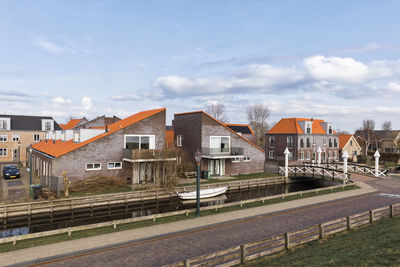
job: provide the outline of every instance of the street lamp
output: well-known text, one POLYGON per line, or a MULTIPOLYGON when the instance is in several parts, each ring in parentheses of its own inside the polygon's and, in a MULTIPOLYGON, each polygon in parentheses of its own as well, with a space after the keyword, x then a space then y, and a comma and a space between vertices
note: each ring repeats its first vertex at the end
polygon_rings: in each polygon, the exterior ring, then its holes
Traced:
POLYGON ((29 149, 30 155, 29 171, 30 184, 29 182, 30 192, 30 197, 31 199, 33 194, 32 189, 32 148, 29 149))
POLYGON ((200 167, 201 157, 202 155, 200 151, 198 151, 194 153, 195 160, 197 164, 197 171, 196 188, 196 217, 200 217, 200 167))

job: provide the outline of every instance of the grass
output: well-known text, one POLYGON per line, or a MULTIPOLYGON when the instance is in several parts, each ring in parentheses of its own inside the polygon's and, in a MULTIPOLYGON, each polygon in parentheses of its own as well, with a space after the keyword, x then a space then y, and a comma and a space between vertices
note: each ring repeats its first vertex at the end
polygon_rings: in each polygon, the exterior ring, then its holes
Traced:
MULTIPOLYGON (((259 172, 261 173, 242 174, 236 175, 231 178, 225 179, 221 179, 211 178, 206 180, 202 180, 200 184, 211 184, 216 183, 227 182, 245 180, 258 179, 262 178, 275 177, 280 176, 280 175, 276 173, 264 172, 259 172)), ((187 186, 196 185, 195 181, 192 183, 180 184, 177 186, 187 186)))
POLYGON ((329 237, 327 240, 319 241, 315 241, 268 258, 263 258, 244 265, 248 267, 265 266, 362 266, 400 266, 400 215, 399 217, 384 219, 376 222, 370 226, 352 230, 329 237))
MULTIPOLYGON (((157 218, 155 221, 151 220, 140 221, 118 225, 115 231, 112 226, 74 232, 73 232, 71 237, 69 238, 66 233, 52 236, 31 239, 19 241, 18 240, 15 247, 11 243, 7 243, 0 245, 0 253, 20 249, 54 243, 64 241, 83 238, 97 235, 138 228, 184 220, 195 218, 195 212, 187 214, 189 216, 179 215, 157 218)), ((288 201, 304 198, 320 195, 343 191, 343 188, 337 188, 331 191, 328 189, 322 190, 317 193, 307 193, 300 196, 300 194, 284 197, 286 198, 279 197, 267 200, 264 203, 261 201, 243 204, 242 206, 238 205, 211 210, 201 211, 201 216, 206 216, 243 209, 275 204, 288 201)), ((344 188, 345 191, 358 188, 357 186, 349 185, 344 188)))

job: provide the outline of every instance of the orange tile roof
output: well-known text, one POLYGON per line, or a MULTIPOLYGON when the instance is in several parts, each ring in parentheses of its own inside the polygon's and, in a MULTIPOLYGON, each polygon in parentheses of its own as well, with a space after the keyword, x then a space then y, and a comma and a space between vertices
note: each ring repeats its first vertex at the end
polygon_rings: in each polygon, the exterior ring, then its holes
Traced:
POLYGON ((165 139, 167 147, 173 147, 174 145, 174 130, 166 130, 165 139))
MULTIPOLYGON (((326 134, 326 132, 322 126, 323 125, 320 124, 325 122, 322 120, 317 119, 301 118, 283 118, 272 128, 271 129, 268 133, 274 134, 275 133, 289 133, 300 134, 304 133, 298 122, 303 121, 313 121, 312 128, 312 134, 326 134)), ((332 133, 336 134, 334 131, 332 133)))
POLYGON ((251 125, 245 124, 237 124, 225 123, 225 125, 230 126, 238 126, 247 127, 251 133, 251 134, 255 134, 254 133, 251 127, 249 126, 251 125))
POLYGON ((340 134, 339 137, 339 148, 342 149, 343 149, 353 135, 349 134, 340 134))
POLYGON ((242 136, 227 126, 223 123, 217 120, 207 113, 203 111, 191 111, 193 112, 177 113, 173 115, 181 115, 197 113, 202 113, 206 115, 232 132, 247 142, 260 150, 264 152, 264 150, 246 138, 242 136))
POLYGON ((140 112, 122 120, 116 122, 108 126, 108 133, 102 133, 81 143, 74 143, 73 140, 66 141, 56 140, 53 145, 53 140, 45 140, 35 144, 31 147, 34 149, 54 157, 59 157, 70 152, 86 145, 111 134, 115 132, 140 121, 156 114, 162 111, 166 110, 166 108, 161 108, 163 109, 159 109, 144 111, 140 112))
POLYGON ((65 126, 61 128, 64 130, 68 130, 73 128, 83 119, 72 119, 66 124, 63 125, 65 126))

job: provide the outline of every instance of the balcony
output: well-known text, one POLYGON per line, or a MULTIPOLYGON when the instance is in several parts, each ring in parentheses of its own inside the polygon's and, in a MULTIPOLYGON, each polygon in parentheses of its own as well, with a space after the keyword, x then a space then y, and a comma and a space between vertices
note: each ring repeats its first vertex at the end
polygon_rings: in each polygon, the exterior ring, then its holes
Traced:
POLYGON ((239 147, 221 148, 215 148, 203 147, 202 150, 202 156, 206 158, 232 158, 242 156, 244 155, 244 149, 239 147))
POLYGON ((123 149, 123 158, 125 161, 134 162, 144 162, 163 161, 167 161, 176 160, 178 156, 179 158, 181 152, 179 150, 175 149, 123 149))

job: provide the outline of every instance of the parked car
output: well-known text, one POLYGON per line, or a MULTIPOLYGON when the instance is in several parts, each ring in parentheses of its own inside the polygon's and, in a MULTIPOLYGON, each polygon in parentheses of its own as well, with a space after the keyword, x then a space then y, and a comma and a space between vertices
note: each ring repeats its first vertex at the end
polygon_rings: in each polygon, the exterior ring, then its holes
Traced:
POLYGON ((14 178, 20 178, 20 171, 17 167, 17 166, 12 165, 8 165, 3 168, 3 176, 5 179, 14 178))

